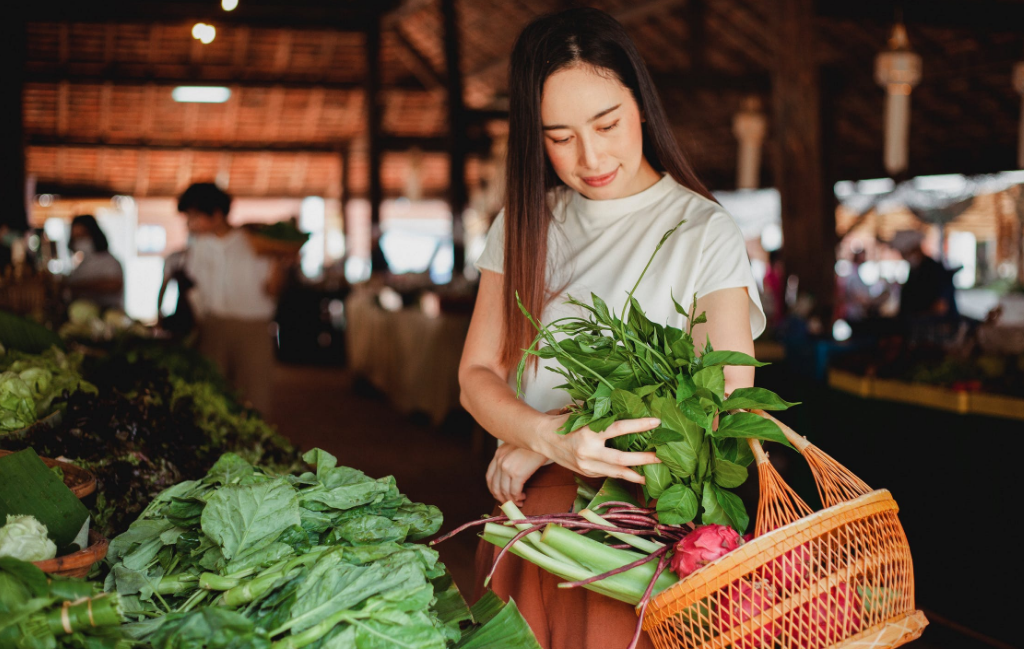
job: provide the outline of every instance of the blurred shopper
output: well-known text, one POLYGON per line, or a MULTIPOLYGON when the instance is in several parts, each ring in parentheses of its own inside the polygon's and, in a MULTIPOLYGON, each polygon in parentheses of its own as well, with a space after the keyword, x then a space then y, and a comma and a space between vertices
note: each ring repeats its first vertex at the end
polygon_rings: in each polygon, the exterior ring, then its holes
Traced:
POLYGON ((923 236, 919 231, 904 230, 896 233, 892 241, 892 245, 910 265, 909 276, 901 291, 900 300, 900 318, 906 320, 926 318, 955 319, 958 315, 955 299, 955 291, 952 278, 956 271, 947 270, 942 264, 925 254, 921 247, 923 236))
POLYGON ((114 308, 123 309, 124 299, 124 280, 122 266, 110 252, 107 238, 93 215, 75 216, 72 222, 69 248, 79 261, 68 277, 67 282, 72 300, 83 299, 91 301, 103 308, 114 308))
POLYGON ((191 294, 199 329, 199 349, 217 363, 226 378, 254 408, 266 413, 270 407, 274 353, 271 329, 276 303, 287 272, 287 264, 257 255, 244 231, 228 224, 228 218, 232 197, 211 183, 198 183, 189 187, 179 199, 178 210, 186 217, 189 231, 194 237, 194 243, 189 247, 184 267, 195 286, 191 294))
POLYGON ((763 281, 762 305, 769 324, 773 329, 780 326, 786 316, 786 304, 785 300, 786 288, 786 273, 781 249, 769 251, 769 263, 763 281))
POLYGON ((889 297, 889 290, 877 277, 872 281, 866 281, 864 277, 868 274, 864 266, 867 260, 866 251, 858 250, 853 255, 851 272, 844 280, 842 284, 842 318, 852 324, 879 317, 881 307, 889 297))

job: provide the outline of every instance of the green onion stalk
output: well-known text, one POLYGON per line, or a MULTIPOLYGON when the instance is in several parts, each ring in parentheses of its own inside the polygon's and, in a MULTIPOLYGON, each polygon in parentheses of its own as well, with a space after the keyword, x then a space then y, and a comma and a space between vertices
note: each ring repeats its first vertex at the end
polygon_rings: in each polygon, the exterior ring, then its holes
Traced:
POLYGON ((625 502, 609 501, 580 512, 526 516, 510 501, 501 506, 504 515, 473 521, 431 542, 437 544, 467 529, 483 526, 482 538, 501 548, 486 582, 490 580, 501 561, 510 552, 565 580, 559 588, 584 588, 637 607, 638 623, 629 649, 634 649, 638 643, 647 606, 651 598, 673 585, 679 579, 666 569, 671 550, 694 525, 665 525, 658 522, 655 510, 625 502), (605 534, 613 543, 605 543, 590 536, 594 532, 605 534))

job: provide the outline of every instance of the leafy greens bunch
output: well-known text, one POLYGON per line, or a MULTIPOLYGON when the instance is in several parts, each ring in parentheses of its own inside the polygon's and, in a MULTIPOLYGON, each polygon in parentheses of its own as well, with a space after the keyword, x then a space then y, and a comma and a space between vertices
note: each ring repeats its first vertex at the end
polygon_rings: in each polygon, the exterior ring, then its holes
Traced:
POLYGON ((259 470, 233 453, 224 454, 202 480, 186 481, 161 493, 128 530, 111 542, 107 558, 113 567, 104 586, 121 594, 127 614, 138 622, 129 626, 130 633, 160 649, 250 647, 263 648, 406 647, 443 649, 461 641, 461 624, 474 621, 433 549, 413 542, 438 532, 442 515, 436 507, 412 502, 399 492, 393 478, 372 479, 356 469, 339 466, 333 456, 317 448, 303 456, 316 472, 278 476, 259 470))
POLYGON ((82 358, 81 354, 67 354, 55 347, 39 354, 31 354, 18 351, 9 351, 0 355, 0 434, 31 426, 39 418, 51 414, 56 408, 55 403, 73 393, 79 391, 95 393, 97 388, 83 379, 81 372, 82 358))
POLYGON ((47 575, 33 564, 11 558, 0 558, 0 647, 16 649, 123 649, 131 645, 121 630, 122 616, 119 597, 115 594, 98 592, 93 583, 47 575))
POLYGON ((621 318, 596 294, 590 304, 569 296, 567 303, 580 308, 583 316, 566 317, 542 326, 517 299, 520 309, 539 332, 522 358, 517 371, 517 388, 521 395, 523 374, 530 356, 555 360, 561 367, 548 367, 567 381, 556 389, 565 389, 573 400, 568 419, 559 432, 565 434, 587 426, 599 433, 618 420, 656 416, 662 424, 652 431, 613 438, 610 443, 621 451, 652 451, 662 462, 636 468, 646 479, 645 496, 657 500, 657 514, 661 524, 680 525, 692 522, 729 525, 743 533, 750 521, 741 499, 730 490, 744 484, 753 458, 745 439, 771 440, 789 445, 778 425, 743 409, 782 410, 794 405, 763 388, 741 388, 725 395, 724 366, 765 366, 742 352, 714 350, 709 338, 699 352, 692 336, 694 326, 707 322, 706 314, 695 314, 696 295, 689 313, 671 296, 676 311, 687 320, 686 330, 650 321, 633 295, 663 245, 683 222, 678 224, 663 236, 625 302, 621 318))

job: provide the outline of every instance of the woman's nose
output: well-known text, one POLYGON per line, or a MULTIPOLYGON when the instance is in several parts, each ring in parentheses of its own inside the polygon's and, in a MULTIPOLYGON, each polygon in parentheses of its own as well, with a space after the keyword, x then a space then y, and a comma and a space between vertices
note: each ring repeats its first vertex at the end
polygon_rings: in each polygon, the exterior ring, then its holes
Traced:
POLYGON ((590 139, 586 138, 579 138, 579 165, 587 169, 599 170, 600 152, 597 143, 590 139))

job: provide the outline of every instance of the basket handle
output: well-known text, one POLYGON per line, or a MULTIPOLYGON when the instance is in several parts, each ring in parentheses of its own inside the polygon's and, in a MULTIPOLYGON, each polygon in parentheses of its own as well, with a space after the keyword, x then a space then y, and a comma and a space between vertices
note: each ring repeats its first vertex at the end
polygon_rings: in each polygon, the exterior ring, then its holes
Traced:
MULTIPOLYGON (((822 503, 826 507, 848 501, 871 492, 871 487, 841 464, 771 415, 761 410, 753 410, 753 412, 777 425, 791 444, 800 452, 811 468, 822 503)), ((759 471, 761 468, 761 463, 759 458, 759 471)), ((757 458, 757 450, 753 452, 757 458)))

